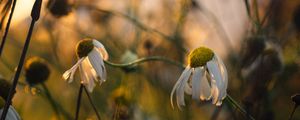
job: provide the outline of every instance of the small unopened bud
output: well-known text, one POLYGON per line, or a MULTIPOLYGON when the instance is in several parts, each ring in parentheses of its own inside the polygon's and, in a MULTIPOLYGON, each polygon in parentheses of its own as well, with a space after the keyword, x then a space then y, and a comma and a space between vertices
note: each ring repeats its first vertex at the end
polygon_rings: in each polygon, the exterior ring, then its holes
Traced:
POLYGON ((6 99, 8 96, 10 89, 12 86, 8 81, 2 78, 0 78, 0 97, 3 97, 1 98, 6 99))
POLYGON ((92 51, 94 47, 93 40, 91 39, 83 39, 85 40, 80 40, 82 41, 78 42, 76 49, 76 53, 79 58, 85 57, 92 51))
POLYGON ((300 105, 300 94, 296 94, 292 96, 291 97, 292 101, 297 105, 300 105))
POLYGON ((204 47, 200 47, 198 48, 197 48, 191 52, 190 53, 188 56, 188 62, 190 66, 194 68, 197 67, 204 66, 208 61, 212 60, 212 59, 214 55, 213 51, 211 49, 204 47))
POLYGON ((27 60, 25 66, 25 74, 26 80, 30 86, 35 86, 33 85, 39 84, 45 82, 48 78, 50 74, 50 70, 45 60, 41 58, 37 57, 32 57, 27 60))

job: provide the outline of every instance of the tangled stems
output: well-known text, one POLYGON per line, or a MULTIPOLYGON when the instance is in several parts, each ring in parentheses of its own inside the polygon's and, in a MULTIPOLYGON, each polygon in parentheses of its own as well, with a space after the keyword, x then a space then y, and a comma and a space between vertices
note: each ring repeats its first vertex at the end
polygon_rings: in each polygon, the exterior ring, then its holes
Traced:
MULTIPOLYGON (((146 57, 138 59, 132 62, 123 64, 114 63, 107 61, 103 61, 108 65, 114 67, 125 68, 123 67, 128 67, 139 64, 146 62, 153 61, 160 61, 164 62, 177 66, 182 69, 186 68, 184 67, 186 66, 182 64, 173 60, 163 57, 159 56, 152 56, 150 57, 146 57)), ((237 108, 239 111, 240 112, 247 118, 251 120, 254 120, 254 118, 240 105, 229 95, 227 95, 226 99, 225 97, 225 102, 233 107, 237 108)))

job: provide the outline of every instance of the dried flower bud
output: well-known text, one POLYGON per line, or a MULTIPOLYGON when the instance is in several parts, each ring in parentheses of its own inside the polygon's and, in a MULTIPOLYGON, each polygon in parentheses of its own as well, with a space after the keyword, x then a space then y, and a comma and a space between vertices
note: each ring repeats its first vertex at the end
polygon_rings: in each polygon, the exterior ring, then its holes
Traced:
POLYGON ((300 105, 300 94, 296 94, 292 96, 291 97, 292 101, 297 105, 300 105))
POLYGON ((47 7, 52 15, 56 17, 60 17, 68 15, 71 12, 72 8, 72 4, 68 1, 70 0, 49 0, 48 5, 47 3, 47 7))
POLYGON ((41 58, 37 57, 32 57, 27 60, 25 66, 25 74, 26 80, 28 83, 28 84, 32 86, 37 84, 42 83, 48 79, 50 72, 50 70, 45 60, 41 58))
POLYGON ((3 97, 1 98, 6 99, 8 96, 10 89, 12 86, 8 81, 2 78, 0 78, 0 97, 3 97))

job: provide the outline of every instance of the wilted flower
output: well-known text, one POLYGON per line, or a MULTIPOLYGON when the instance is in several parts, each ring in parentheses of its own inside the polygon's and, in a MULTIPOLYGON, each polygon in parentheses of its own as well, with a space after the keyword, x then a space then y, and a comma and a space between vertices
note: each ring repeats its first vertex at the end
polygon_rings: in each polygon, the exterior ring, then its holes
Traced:
POLYGON ((99 82, 100 84, 106 80, 106 71, 103 60, 107 60, 108 59, 108 55, 104 46, 98 41, 94 39, 87 39, 80 41, 77 45, 77 47, 76 52, 79 59, 75 65, 64 73, 63 75, 63 79, 67 80, 69 83, 73 81, 74 75, 78 67, 80 72, 82 81, 81 81, 87 88, 90 92, 92 92, 94 87, 95 87, 95 82, 99 82))
POLYGON ((227 76, 227 71, 223 62, 213 51, 208 48, 204 47, 199 47, 191 52, 188 57, 188 65, 183 72, 173 88, 171 95, 171 104, 173 108, 173 95, 176 90, 177 105, 181 110, 181 106, 185 106, 184 93, 191 94, 193 99, 208 100, 212 99, 212 103, 218 106, 222 104, 222 100, 226 97, 227 91, 226 93, 228 79, 227 76))
POLYGON ((25 68, 25 74, 26 80, 30 86, 36 85, 37 84, 42 83, 47 80, 50 74, 50 70, 48 66, 46 61, 44 59, 37 57, 31 57, 26 61, 25 68))

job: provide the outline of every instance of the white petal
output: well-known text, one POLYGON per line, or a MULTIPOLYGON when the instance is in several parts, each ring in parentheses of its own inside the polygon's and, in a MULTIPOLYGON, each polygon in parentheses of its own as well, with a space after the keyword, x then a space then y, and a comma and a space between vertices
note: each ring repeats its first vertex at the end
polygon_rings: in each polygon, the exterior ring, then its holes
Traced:
POLYGON ((218 98, 213 98, 214 100, 213 100, 215 104, 215 100, 215 99, 219 99, 220 91, 221 90, 223 90, 225 86, 224 87, 224 82, 222 76, 221 71, 219 67, 218 62, 215 57, 212 60, 207 63, 207 67, 209 71, 209 73, 211 77, 212 81, 213 84, 213 81, 216 86, 213 86, 218 88, 216 89, 217 88, 213 88, 214 92, 212 92, 213 96, 213 97, 217 97, 218 98), (217 93, 219 94, 216 94, 217 93))
POLYGON ((188 66, 187 66, 184 71, 183 71, 181 75, 175 84, 172 90, 170 98, 172 108, 174 108, 173 101, 173 96, 175 92, 178 88, 179 87, 179 83, 180 85, 183 79, 184 74, 186 74, 191 68, 188 66))
POLYGON ((204 73, 201 80, 200 87, 200 99, 203 100, 210 100, 211 98, 211 88, 207 79, 207 72, 205 71, 205 67, 204 69, 204 73))
POLYGON ((215 55, 217 60, 219 64, 219 67, 221 71, 224 84, 224 86, 222 90, 221 91, 220 95, 220 99, 223 99, 221 100, 225 99, 225 98, 227 94, 225 93, 227 93, 228 79, 228 75, 226 67, 222 60, 216 55, 215 55))
POLYGON ((96 49, 94 49, 88 54, 88 58, 92 66, 95 70, 98 76, 100 76, 100 80, 101 80, 105 81, 106 77, 106 73, 103 60, 101 56, 96 49))
POLYGON ((179 84, 177 89, 176 91, 177 105, 179 108, 180 110, 181 108, 181 106, 185 106, 184 96, 184 92, 185 86, 187 83, 190 77, 192 70, 193 69, 189 69, 188 71, 182 74, 182 80, 180 84, 179 84))
POLYGON ((88 59, 87 59, 85 60, 84 60, 82 64, 79 67, 81 75, 82 80, 82 84, 84 84, 89 92, 92 92, 95 86, 94 77, 93 73, 92 72, 93 69, 92 68, 88 59))
POLYGON ((104 60, 108 60, 108 56, 109 57, 107 52, 103 44, 98 41, 94 39, 93 42, 94 46, 100 51, 101 55, 102 56, 104 60))
POLYGON ((189 95, 193 94, 192 93, 192 89, 190 85, 188 84, 190 83, 186 83, 185 86, 185 93, 189 95))
POLYGON ((69 83, 73 81, 74 75, 74 74, 76 71, 79 65, 81 64, 85 57, 84 57, 80 59, 79 59, 75 65, 74 65, 68 70, 63 74, 63 79, 68 81, 69 83))
POLYGON ((198 100, 199 100, 200 96, 200 81, 202 80, 203 72, 203 68, 199 67, 197 67, 193 73, 192 78, 192 98, 198 100))

